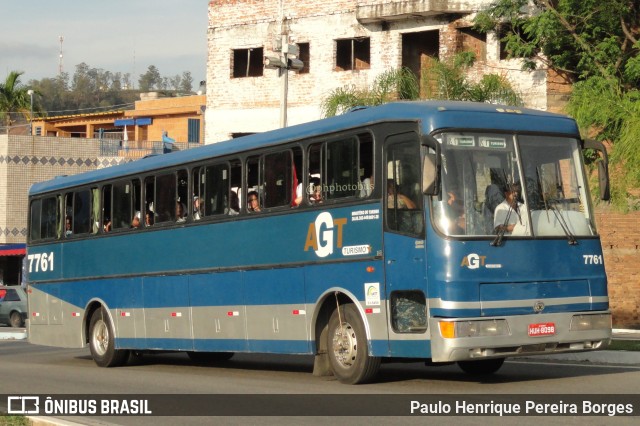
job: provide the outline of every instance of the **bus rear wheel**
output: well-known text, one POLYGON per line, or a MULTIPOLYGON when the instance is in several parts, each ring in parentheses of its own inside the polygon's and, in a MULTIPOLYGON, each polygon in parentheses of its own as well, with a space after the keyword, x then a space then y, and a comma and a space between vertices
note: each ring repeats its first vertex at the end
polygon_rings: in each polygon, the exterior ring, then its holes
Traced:
POLYGON ((129 350, 119 350, 115 348, 115 334, 113 325, 105 309, 101 308, 94 312, 90 320, 89 335, 89 344, 92 357, 97 365, 101 367, 114 367, 124 365, 128 358, 129 354, 129 350))
POLYGON ((498 358, 496 359, 485 359, 481 360, 461 361, 457 362, 458 366, 465 372, 469 374, 476 375, 489 375, 494 373, 498 371, 502 366, 506 358, 498 358))
POLYGON ((350 303, 341 306, 332 313, 329 321, 327 337, 327 350, 331 369, 338 380, 346 384, 356 384, 368 382, 377 374, 380 364, 380 358, 370 356, 368 349, 368 344, 363 321, 358 311, 354 305, 350 303))

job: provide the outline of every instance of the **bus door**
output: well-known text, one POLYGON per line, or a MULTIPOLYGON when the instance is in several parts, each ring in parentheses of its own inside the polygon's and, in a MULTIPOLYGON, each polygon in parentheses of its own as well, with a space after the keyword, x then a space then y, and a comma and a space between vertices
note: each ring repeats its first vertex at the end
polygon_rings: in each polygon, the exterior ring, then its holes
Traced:
POLYGON ((385 288, 389 322, 389 344, 391 356, 404 357, 429 357, 429 346, 427 341, 426 290, 426 255, 424 233, 424 206, 421 188, 421 178, 420 143, 418 133, 408 132, 388 137, 385 142, 384 165, 384 174, 386 189, 386 195, 383 200, 385 216, 384 251, 386 284, 385 288))

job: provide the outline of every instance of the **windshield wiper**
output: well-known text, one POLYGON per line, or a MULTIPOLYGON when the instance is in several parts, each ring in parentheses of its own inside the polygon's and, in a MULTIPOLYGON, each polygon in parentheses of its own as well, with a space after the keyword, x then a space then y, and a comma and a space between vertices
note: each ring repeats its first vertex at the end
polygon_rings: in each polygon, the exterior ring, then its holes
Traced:
POLYGON ((577 241, 575 237, 572 233, 565 219, 562 215, 563 214, 556 209, 552 204, 549 208, 553 212, 565 234, 567 236, 569 245, 576 245, 577 241))
POLYGON ((547 220, 549 220, 548 211, 551 210, 558 221, 566 236, 567 236, 569 245, 576 245, 577 241, 574 235, 572 234, 566 221, 562 215, 555 206, 549 203, 546 195, 547 193, 540 176, 539 170, 536 166, 536 173, 539 187, 542 192, 542 196, 546 212, 547 212, 547 220))
POLYGON ((506 232, 510 217, 513 210, 512 206, 510 204, 509 207, 504 223, 500 226, 498 228, 497 234, 495 239, 489 244, 492 246, 500 246, 502 243, 503 238, 506 232))

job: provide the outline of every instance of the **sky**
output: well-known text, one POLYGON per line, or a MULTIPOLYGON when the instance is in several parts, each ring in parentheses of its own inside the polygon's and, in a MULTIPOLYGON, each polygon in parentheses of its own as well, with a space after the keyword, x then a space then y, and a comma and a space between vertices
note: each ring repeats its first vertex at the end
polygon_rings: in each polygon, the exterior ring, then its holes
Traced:
POLYGON ((113 72, 130 73, 132 81, 137 84, 140 75, 145 73, 150 65, 154 65, 163 77, 170 77, 190 71, 195 85, 206 77, 207 40, 207 0, 110 0, 106 1, 68 0, 35 0, 25 1, 1 0, 0 8, 0 80, 4 81, 10 71, 25 71, 20 80, 24 85, 33 79, 53 78, 58 74, 60 50, 59 36, 63 36, 63 70, 73 77, 77 65, 84 62, 90 67, 113 72))

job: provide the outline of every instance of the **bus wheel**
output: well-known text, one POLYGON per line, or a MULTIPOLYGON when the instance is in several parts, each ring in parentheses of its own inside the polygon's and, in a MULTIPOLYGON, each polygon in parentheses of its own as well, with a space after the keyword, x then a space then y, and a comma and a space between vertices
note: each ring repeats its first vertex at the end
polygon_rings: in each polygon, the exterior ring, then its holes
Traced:
POLYGON ((188 351, 187 354, 191 360, 196 363, 214 363, 227 361, 233 357, 234 353, 232 352, 204 352, 188 351))
POLYGON ((97 365, 101 367, 114 367, 123 365, 127 361, 129 354, 129 350, 119 350, 115 349, 115 337, 114 328, 107 313, 103 307, 94 312, 90 320, 89 335, 90 336, 89 343, 91 355, 97 365))
POLYGON ((369 357, 365 327, 358 311, 353 304, 346 304, 339 307, 340 311, 334 310, 329 321, 327 337, 327 346, 330 365, 333 372, 340 382, 347 384, 355 384, 364 383, 372 379, 377 373, 380 363, 380 357, 369 357))
POLYGON ((25 326, 24 325, 24 321, 21 314, 19 312, 15 311, 11 313, 10 318, 10 326, 16 328, 25 326))
POLYGON ((466 361, 458 361, 457 363, 460 368, 465 372, 469 374, 476 375, 489 375, 494 373, 498 371, 502 366, 506 358, 498 358, 496 359, 489 359, 466 361))

